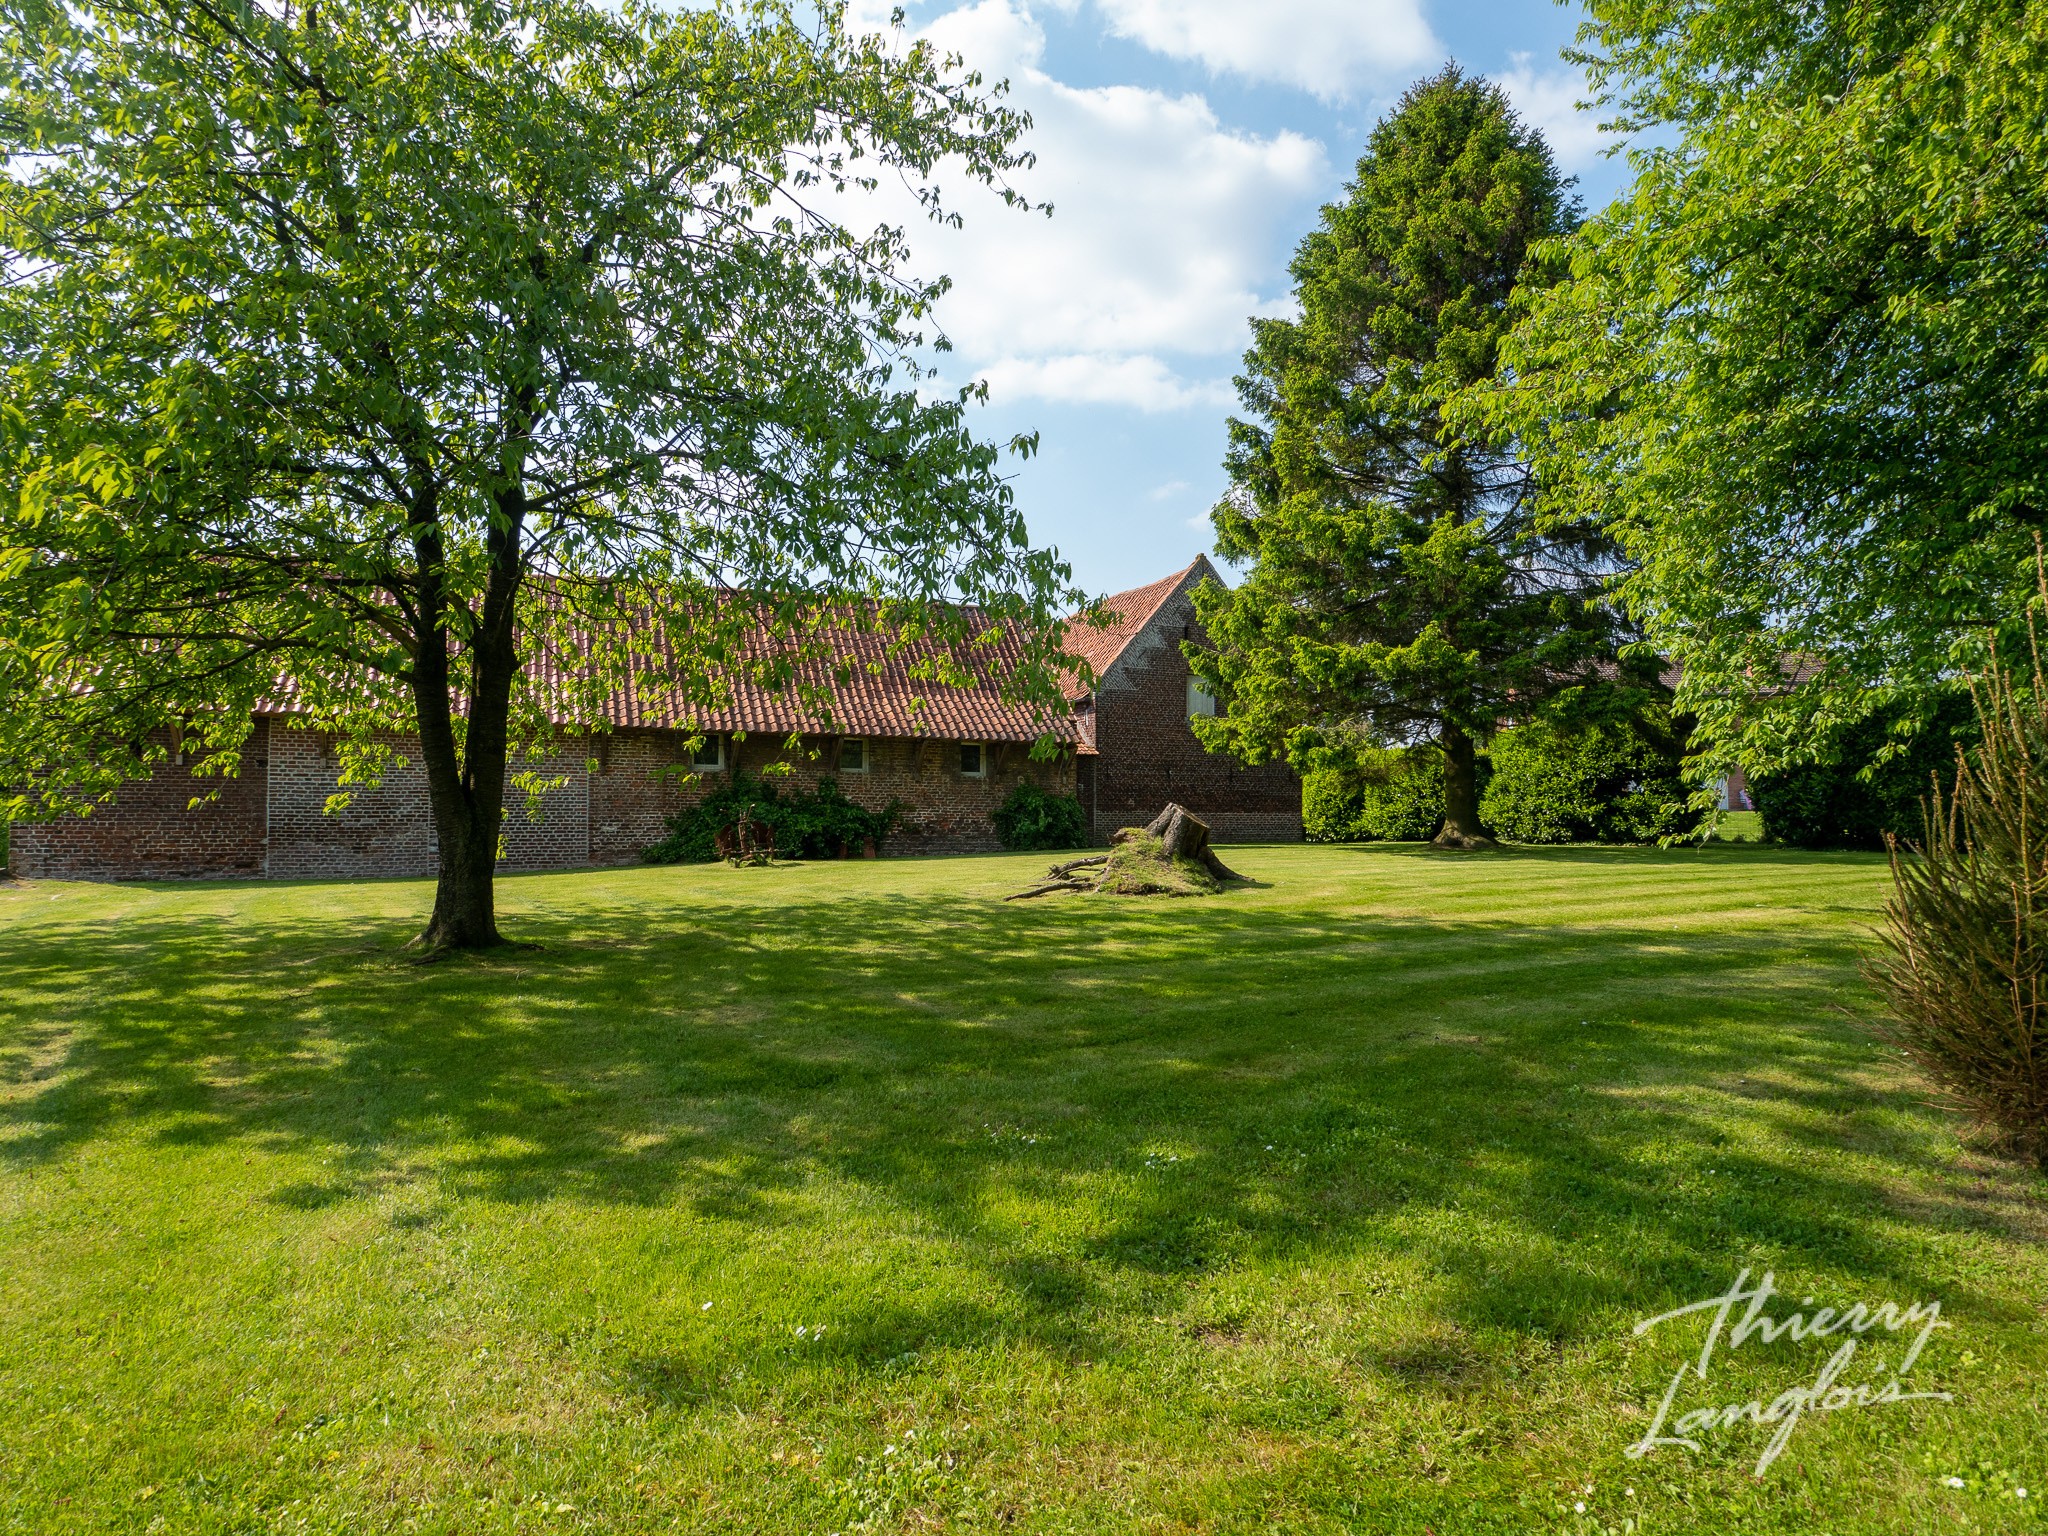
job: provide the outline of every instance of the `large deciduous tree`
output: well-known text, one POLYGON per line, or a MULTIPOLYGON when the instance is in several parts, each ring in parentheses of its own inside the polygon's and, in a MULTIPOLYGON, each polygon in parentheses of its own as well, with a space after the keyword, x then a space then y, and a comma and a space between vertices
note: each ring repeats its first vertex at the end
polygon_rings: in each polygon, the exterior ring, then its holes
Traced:
POLYGON ((850 34, 838 5, 801 20, 777 1, 673 10, 572 0, 5 0, 0 46, 0 247, 7 279, 0 293, 0 781, 16 814, 47 814, 88 802, 160 760, 168 732, 210 769, 233 772, 254 704, 283 695, 343 741, 344 783, 375 776, 395 731, 416 731, 438 839, 439 886, 425 941, 458 948, 496 943, 492 878, 509 775, 556 718, 601 719, 604 699, 636 679, 709 703, 744 658, 785 674, 853 604, 937 670, 995 624, 1021 628, 1028 652, 1005 682, 1014 697, 1050 705, 1059 695, 1056 616, 1070 603, 1066 567, 1028 544, 993 448, 969 433, 963 395, 922 398, 915 359, 941 282, 907 277, 903 229, 849 218, 881 177, 906 184, 935 219, 941 163, 1005 196, 1023 119, 926 46, 850 34))
POLYGON ((1631 557, 1624 595, 1659 647, 1685 664, 1678 702, 1696 714, 1703 759, 1767 772, 1815 752, 1877 710, 1909 729, 1931 719, 1992 632, 2022 655, 2036 535, 2048 522, 2048 5, 2039 0, 1714 0, 1590 0, 1579 53, 1610 121, 1639 135, 1634 189, 1570 242, 1571 279, 1546 290, 1502 350, 1512 367, 1473 403, 1534 445, 1559 516, 1602 520, 1631 557))
POLYGON ((1605 552, 1581 525, 1536 525, 1530 471, 1510 443, 1447 425, 1443 402, 1491 372, 1518 287, 1542 278, 1531 248, 1567 232, 1576 210, 1542 136, 1517 118, 1499 88, 1451 68, 1414 86, 1372 134, 1347 195, 1302 242, 1292 265, 1300 317, 1257 320, 1239 388, 1249 418, 1230 423, 1229 492, 1213 513, 1220 553, 1251 565, 1239 588, 1204 587, 1195 597, 1211 648, 1189 647, 1190 661, 1229 703, 1224 715, 1195 722, 1207 743, 1255 760, 1281 755, 1306 768, 1337 738, 1361 731, 1384 744, 1434 744, 1444 758, 1446 815, 1439 841, 1460 847, 1480 843, 1476 751, 1502 720, 1594 679, 1593 661, 1610 653, 1608 614, 1598 606, 1605 552))

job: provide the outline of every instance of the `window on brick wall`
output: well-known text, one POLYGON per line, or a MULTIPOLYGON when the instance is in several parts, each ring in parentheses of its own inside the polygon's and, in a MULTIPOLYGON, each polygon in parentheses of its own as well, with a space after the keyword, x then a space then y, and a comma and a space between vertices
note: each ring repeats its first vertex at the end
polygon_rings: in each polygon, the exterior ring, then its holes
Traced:
POLYGON ((839 751, 839 770, 848 773, 864 773, 868 766, 867 744, 864 738, 842 738, 839 751))
POLYGON ((1204 690, 1198 678, 1190 677, 1187 686, 1187 711, 1189 716, 1213 716, 1217 714, 1216 702, 1213 696, 1204 690))
POLYGON ((986 758, 984 744, 977 742, 961 742, 959 754, 960 773, 964 777, 979 778, 984 776, 986 758))
POLYGON ((721 772, 725 767, 725 742, 722 736, 711 735, 704 737, 693 753, 692 768, 699 772, 721 772))

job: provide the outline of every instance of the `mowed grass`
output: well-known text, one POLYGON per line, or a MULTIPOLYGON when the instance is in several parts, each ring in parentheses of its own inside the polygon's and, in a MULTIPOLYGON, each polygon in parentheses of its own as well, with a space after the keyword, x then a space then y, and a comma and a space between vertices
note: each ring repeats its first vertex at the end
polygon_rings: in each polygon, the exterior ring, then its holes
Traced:
MULTIPOLYGON (((426 886, 0 887, 0 1529, 11 1531, 1398 1532, 1904 1532, 2032 1530, 2048 1487, 2048 1186, 1985 1155, 1864 1028, 1875 1006, 1857 971, 1887 878, 1878 859, 1739 848, 1441 856, 1414 847, 1231 849, 1258 886, 1211 899, 1002 901, 1045 857, 578 873, 504 882, 503 925, 541 949, 418 966, 401 951, 429 901, 426 886), (1940 1300, 1943 1317, 1907 1384, 1955 1398, 1808 1415, 1761 1479, 1752 1471, 1772 1430, 1746 1423, 1628 1459, 1668 1381, 1702 1344, 1697 1319, 1631 1334, 1635 1320, 1722 1292, 1745 1265, 1811 1306, 1940 1300)), ((1809 1383, 1840 1338, 1721 1349, 1677 1411, 1809 1383)), ((1839 1381, 1882 1382, 1907 1340, 1877 1329, 1839 1381)))

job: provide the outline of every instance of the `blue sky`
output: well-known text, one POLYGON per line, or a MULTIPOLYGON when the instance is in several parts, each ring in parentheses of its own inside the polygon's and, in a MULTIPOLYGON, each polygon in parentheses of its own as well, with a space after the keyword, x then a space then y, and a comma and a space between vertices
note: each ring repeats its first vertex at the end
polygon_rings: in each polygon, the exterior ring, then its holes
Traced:
MULTIPOLYGON (((1208 547, 1206 512, 1224 486, 1219 462, 1249 315, 1285 312, 1290 251, 1349 176, 1368 131, 1409 82, 1450 58, 1502 82, 1525 115, 1543 129, 1590 209, 1613 197, 1625 179, 1621 162, 1604 157, 1590 115, 1573 111, 1584 84, 1557 56, 1581 19, 1577 7, 1522 0, 925 0, 907 7, 909 27, 960 53, 989 78, 1010 80, 1013 103, 1032 113, 1038 165, 1018 185, 1055 208, 1051 219, 1023 216, 970 189, 954 195, 964 231, 911 227, 918 267, 952 274, 956 286, 938 315, 955 348, 941 370, 950 382, 987 378, 992 402, 975 416, 979 434, 998 439, 1037 429, 1042 452, 1015 470, 1015 486, 1036 542, 1057 544, 1091 592, 1116 591, 1163 576, 1208 547)), ((887 0, 866 0, 859 20, 885 22, 887 0)))

